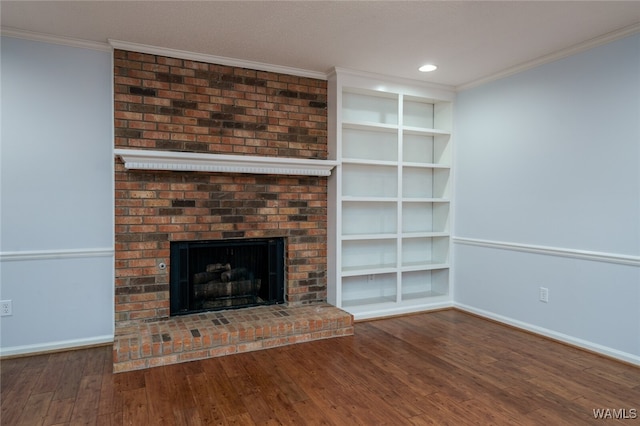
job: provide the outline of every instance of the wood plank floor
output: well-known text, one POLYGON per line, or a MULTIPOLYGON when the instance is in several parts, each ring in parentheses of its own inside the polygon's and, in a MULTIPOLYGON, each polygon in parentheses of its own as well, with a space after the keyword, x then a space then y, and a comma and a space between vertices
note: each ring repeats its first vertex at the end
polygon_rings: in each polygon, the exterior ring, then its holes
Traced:
POLYGON ((640 368, 598 356, 454 310, 448 310, 382 320, 357 323, 354 336, 323 340, 260 351, 118 374, 112 374, 112 346, 5 360, 1 362, 1 425, 212 425, 216 424, 305 425, 325 424, 340 425, 465 425, 469 424, 524 425, 640 424, 640 368), (594 409, 610 410, 599 412, 609 419, 595 419, 594 409))

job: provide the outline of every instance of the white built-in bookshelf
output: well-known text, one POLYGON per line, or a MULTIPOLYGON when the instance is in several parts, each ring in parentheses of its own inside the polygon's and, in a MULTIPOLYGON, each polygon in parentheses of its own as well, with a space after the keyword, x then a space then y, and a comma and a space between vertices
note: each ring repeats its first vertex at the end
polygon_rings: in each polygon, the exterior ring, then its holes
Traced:
POLYGON ((329 79, 329 155, 338 164, 329 180, 329 260, 328 301, 353 314, 357 320, 427 310, 451 305, 451 290, 449 281, 452 178, 452 143, 451 138, 453 93, 443 89, 395 80, 391 82, 345 70, 336 70, 329 79))

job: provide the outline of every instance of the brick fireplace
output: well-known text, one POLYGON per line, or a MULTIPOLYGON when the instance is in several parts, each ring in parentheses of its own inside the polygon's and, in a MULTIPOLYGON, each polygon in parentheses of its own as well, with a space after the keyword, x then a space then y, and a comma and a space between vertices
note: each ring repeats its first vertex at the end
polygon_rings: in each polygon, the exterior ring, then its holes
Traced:
MULTIPOLYGON (((327 288, 327 177, 314 176, 127 169, 121 158, 117 156, 115 167, 115 295, 116 346, 114 350, 114 365, 121 363, 123 370, 181 361, 180 353, 185 347, 182 337, 179 349, 159 350, 164 361, 138 362, 154 350, 145 347, 142 337, 132 335, 131 330, 141 324, 168 321, 170 310, 169 300, 170 244, 176 241, 214 240, 282 237, 285 241, 285 297, 287 309, 325 304, 327 288), (118 341, 118 330, 126 330, 127 339, 118 341)), ((327 81, 119 50, 114 51, 114 88, 115 148, 140 150, 320 160, 327 159, 327 81)), ((346 328, 335 335, 349 334, 350 321, 346 320, 346 328)), ((199 331, 191 333, 194 338, 202 337, 199 331)), ((166 343, 165 332, 160 338, 166 343)))

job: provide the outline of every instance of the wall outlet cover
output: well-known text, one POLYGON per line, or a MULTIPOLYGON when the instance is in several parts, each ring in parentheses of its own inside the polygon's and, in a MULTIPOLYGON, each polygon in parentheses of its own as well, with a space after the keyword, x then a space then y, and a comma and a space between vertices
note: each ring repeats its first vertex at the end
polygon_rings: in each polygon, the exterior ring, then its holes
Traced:
POLYGON ((1 301, 0 302, 0 316, 8 316, 12 315, 12 301, 10 300, 3 300, 1 301))

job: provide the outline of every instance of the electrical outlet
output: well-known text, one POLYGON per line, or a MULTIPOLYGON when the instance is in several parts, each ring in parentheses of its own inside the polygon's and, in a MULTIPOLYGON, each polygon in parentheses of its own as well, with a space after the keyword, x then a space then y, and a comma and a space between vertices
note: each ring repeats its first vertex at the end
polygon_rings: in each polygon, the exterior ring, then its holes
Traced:
POLYGON ((549 299, 549 292, 548 288, 542 287, 540 287, 539 292, 539 299, 541 302, 548 303, 549 299))
POLYGON ((12 301, 10 300, 3 300, 1 301, 0 302, 0 316, 8 316, 12 315, 12 301))

